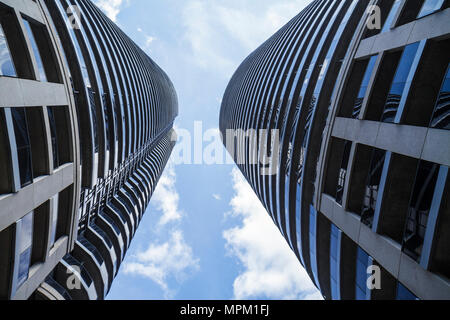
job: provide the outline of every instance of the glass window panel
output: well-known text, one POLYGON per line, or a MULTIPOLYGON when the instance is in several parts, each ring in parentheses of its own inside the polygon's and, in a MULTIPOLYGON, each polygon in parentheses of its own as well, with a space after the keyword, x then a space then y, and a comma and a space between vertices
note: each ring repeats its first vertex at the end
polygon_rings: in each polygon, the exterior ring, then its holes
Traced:
POLYGON ((337 242, 337 238, 336 236, 332 236, 331 239, 331 244, 330 253, 331 257, 335 259, 337 258, 338 246, 337 242))
POLYGON ((21 186, 24 187, 32 183, 33 179, 33 175, 31 157, 30 151, 27 147, 23 149, 18 149, 17 152, 18 157, 19 167, 21 182, 21 186))
POLYGON ((19 232, 17 239, 17 251, 19 258, 19 262, 17 278, 17 287, 21 286, 28 278, 28 275, 30 266, 32 245, 33 233, 33 217, 35 213, 31 212, 19 221, 18 226, 20 226, 17 231, 19 232))
POLYGON ((27 122, 26 117, 26 113, 24 108, 11 108, 11 112, 13 120, 14 126, 15 135, 16 143, 18 148, 27 147, 31 144, 30 143, 27 122))
POLYGON ((365 288, 367 280, 367 263, 363 263, 359 261, 357 262, 356 275, 356 284, 361 288, 365 288))
POLYGON ((355 280, 356 299, 361 300, 366 300, 367 281, 368 277, 367 270, 369 258, 368 254, 365 251, 358 247, 356 263, 356 282, 355 280))
POLYGON ((344 150, 338 177, 336 196, 336 202, 342 205, 342 200, 347 174, 348 165, 352 146, 352 142, 348 141, 345 141, 344 150))
POLYGON ((398 283, 397 291, 397 295, 396 299, 399 300, 419 300, 413 293, 400 283, 398 283))
POLYGON ((7 40, 2 27, 0 23, 0 76, 9 76, 13 77, 17 76, 14 65, 12 60, 10 51, 7 40))
POLYGON ((401 0, 396 0, 393 5, 385 23, 383 28, 381 32, 383 33, 386 32, 391 29, 392 24, 393 20, 396 15, 398 10, 401 3, 401 0))
POLYGON ((383 169, 386 156, 386 151, 378 149, 375 149, 373 152, 371 163, 368 175, 364 200, 361 216, 362 216, 362 220, 366 225, 371 226, 373 221, 373 217, 375 212, 376 204, 378 196, 378 191, 383 169))
POLYGON ((412 65, 416 54, 419 47, 419 42, 416 42, 405 47, 404 51, 403 53, 398 67, 396 73, 393 83, 399 83, 406 82, 412 65))
POLYGON ((50 239, 50 246, 53 246, 56 240, 56 236, 58 217, 58 213, 59 197, 57 194, 53 199, 52 210, 52 214, 51 218, 52 218, 51 222, 50 239))
POLYGON ((431 128, 450 130, 450 64, 449 64, 446 75, 443 82, 438 98, 430 126, 431 128))
POLYGON ((358 95, 354 104, 352 117, 354 118, 358 118, 362 106, 363 100, 366 94, 368 87, 375 65, 378 55, 376 55, 371 57, 366 68, 366 69, 361 85, 358 95))
POLYGON ((40 52, 33 33, 32 28, 30 24, 27 20, 23 19, 23 22, 33 51, 39 73, 40 78, 38 79, 41 81, 47 81, 47 77, 46 76, 45 71, 40 52))
POLYGON ((340 295, 339 288, 336 282, 335 281, 331 281, 331 286, 332 296, 333 300, 336 300, 339 295, 340 295))
POLYGON ((366 297, 366 291, 358 287, 356 289, 356 300, 364 300, 368 299, 366 297))
POLYGON ((440 9, 442 6, 444 2, 444 0, 425 0, 425 1, 417 18, 419 18, 418 19, 430 14, 440 9))
POLYGON ((419 42, 416 42, 405 47, 401 58, 393 81, 386 101, 385 110, 382 117, 382 122, 394 122, 397 112, 408 77, 412 66, 414 61, 415 56, 419 47, 419 42))
POLYGON ((372 75, 373 70, 375 66, 375 65, 378 55, 375 55, 370 58, 362 83, 362 87, 370 85, 369 84, 370 79, 372 75))
POLYGON ((438 177, 440 166, 436 164, 424 161, 422 161, 419 166, 410 203, 408 210, 408 217, 406 221, 403 244, 405 253, 406 253, 414 259, 418 259, 421 255, 428 219, 428 217, 431 207, 435 189, 438 177))
POLYGON ((338 273, 337 262, 334 258, 331 258, 330 261, 330 275, 332 279, 334 279, 336 278, 338 273))
POLYGON ((49 121, 51 136, 52 146, 53 162, 54 168, 55 168, 59 167, 58 146, 57 136, 56 129, 56 123, 53 108, 51 107, 47 107, 49 121))
POLYGON ((32 182, 33 178, 32 162, 32 158, 30 141, 28 129, 26 116, 26 112, 24 108, 11 108, 11 111, 15 135, 17 150, 21 182, 22 188, 32 182))

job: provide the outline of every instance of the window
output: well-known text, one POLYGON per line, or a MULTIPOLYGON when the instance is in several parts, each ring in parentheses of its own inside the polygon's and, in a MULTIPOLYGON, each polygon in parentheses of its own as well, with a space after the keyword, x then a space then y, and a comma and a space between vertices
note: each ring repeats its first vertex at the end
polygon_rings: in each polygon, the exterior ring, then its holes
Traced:
POLYGON ((316 284, 318 288, 320 288, 319 275, 318 277, 317 255, 316 240, 317 219, 318 219, 316 210, 311 204, 310 209, 309 233, 310 251, 310 256, 311 268, 313 272, 315 284, 316 284))
POLYGON ((32 250, 33 228, 33 224, 34 212, 31 212, 17 222, 16 230, 17 234, 16 237, 17 241, 16 246, 16 257, 19 259, 15 262, 19 264, 18 265, 16 279, 16 288, 19 288, 28 278, 31 259, 32 250))
POLYGON ((16 76, 16 72, 13 61, 12 62, 11 54, 7 40, 1 24, 0 25, 0 76, 7 76, 14 77, 16 76))
POLYGON ((39 73, 39 79, 37 80, 43 81, 47 81, 47 77, 45 71, 44 66, 38 46, 30 24, 27 20, 23 19, 23 22, 33 51, 39 73))
POLYGON ((404 50, 398 66, 396 72, 395 76, 390 88, 382 117, 382 122, 394 122, 396 117, 398 108, 407 82, 409 74, 419 47, 419 42, 406 46, 404 50))
POLYGON ((423 17, 433 13, 441 9, 442 6, 444 2, 444 0, 425 0, 421 9, 417 17, 417 19, 419 19, 423 17))
POLYGON ((397 293, 396 300, 419 300, 413 293, 400 283, 398 283, 397 288, 397 293))
POLYGON ((52 247, 55 243, 57 239, 56 237, 58 220, 58 216, 59 196, 57 195, 55 196, 54 196, 51 202, 51 208, 50 213, 51 223, 50 228, 51 226, 50 233, 50 247, 52 247))
POLYGON ((371 227, 373 222, 374 212, 375 214, 376 205, 381 178, 386 157, 386 151, 378 149, 374 149, 372 154, 372 158, 367 180, 365 194, 361 216, 362 222, 371 227))
POLYGON ((373 72, 377 58, 379 56, 376 55, 371 57, 368 63, 359 91, 354 104, 352 116, 355 120, 359 116, 363 102, 365 96, 368 88, 369 82, 373 72))
POLYGON ((352 142, 350 141, 345 141, 344 150, 344 152, 342 158, 341 166, 339 172, 337 187, 336 198, 336 202, 342 205, 343 195, 346 179, 350 154, 352 146, 352 142))
POLYGON ((450 130, 450 64, 449 64, 438 98, 430 126, 430 127, 440 129, 450 130))
POLYGON ((400 0, 395 0, 394 4, 393 4, 386 21, 381 32, 383 33, 388 31, 391 29, 393 21, 396 15, 402 1, 400 0))
POLYGON ((47 107, 51 138, 51 146, 53 158, 53 165, 55 169, 62 165, 68 163, 72 162, 72 150, 70 135, 70 124, 68 121, 68 110, 67 106, 54 106, 50 107, 47 107))
POLYGON ((357 253, 356 266, 356 274, 355 297, 356 300, 367 300, 367 281, 368 277, 367 270, 369 263, 369 255, 364 251, 358 247, 357 253))
POLYGON ((48 107, 47 109, 49 122, 51 136, 52 148, 53 160, 53 164, 54 168, 60 167, 59 166, 58 145, 57 135, 56 130, 56 122, 54 112, 52 107, 48 107))
POLYGON ((440 167, 439 165, 430 162, 422 161, 419 166, 409 207, 403 239, 403 248, 404 252, 417 261, 420 258, 424 241, 428 220, 440 167))
POLYGON ((332 299, 335 300, 340 300, 340 286, 339 288, 340 270, 339 264, 340 260, 340 240, 341 234, 340 236, 341 231, 333 224, 331 224, 330 245, 330 283, 332 299))
POLYGON ((17 150, 19 170, 20 174, 21 186, 24 187, 32 183, 33 179, 32 157, 30 139, 27 121, 25 108, 11 108, 11 112, 13 121, 17 150))

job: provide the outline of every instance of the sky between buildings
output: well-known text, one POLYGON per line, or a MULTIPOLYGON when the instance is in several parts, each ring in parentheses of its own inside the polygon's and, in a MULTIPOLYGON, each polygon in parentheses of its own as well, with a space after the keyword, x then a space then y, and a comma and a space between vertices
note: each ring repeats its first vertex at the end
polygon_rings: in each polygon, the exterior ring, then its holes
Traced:
MULTIPOLYGON (((321 299, 320 295, 248 184, 234 165, 175 165, 173 160, 165 170, 108 297, 114 299, 321 299)), ((203 130, 218 129, 220 104, 223 94, 232 75, 244 58, 306 6, 310 0, 93 0, 169 75, 178 94, 180 113, 174 126, 180 131, 187 130, 193 133, 195 121, 202 121, 203 130)), ((182 150, 175 148, 172 158, 181 156, 182 150)))

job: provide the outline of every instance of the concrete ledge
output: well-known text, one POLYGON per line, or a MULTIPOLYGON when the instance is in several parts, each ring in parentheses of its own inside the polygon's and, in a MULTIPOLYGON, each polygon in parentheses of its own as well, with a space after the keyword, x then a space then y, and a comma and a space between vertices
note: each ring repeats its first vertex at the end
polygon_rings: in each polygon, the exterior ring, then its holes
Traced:
POLYGON ((328 195, 323 194, 321 204, 321 212, 326 216, 339 228, 349 237, 356 243, 360 242, 359 241, 360 233, 360 224, 361 226, 360 218, 356 215, 352 213, 346 212, 340 205, 336 203, 334 198, 328 195))
POLYGON ((445 165, 450 167, 450 131, 446 130, 434 129, 429 129, 427 133, 423 150, 422 154, 422 158, 425 160, 445 165))
POLYGON ((401 249, 401 245, 385 237, 375 233, 369 228, 366 225, 362 224, 361 225, 360 237, 358 242, 360 247, 366 251, 390 273, 395 276, 399 274, 400 265, 401 249))
POLYGON ((43 82, 32 80, 4 77, 0 77, 0 107, 28 107, 51 106, 62 106, 69 105, 69 103, 64 84, 43 82))
POLYGON ((45 23, 40 10, 37 3, 33 1, 27 0, 2 0, 3 3, 11 7, 15 7, 19 12, 24 14, 29 17, 43 24, 45 24, 45 23))
POLYGON ((443 165, 450 166, 450 149, 446 146, 450 146, 450 131, 430 128, 395 124, 345 118, 338 117, 335 121, 332 136, 343 139, 389 151, 414 158, 421 159, 443 165))
POLYGON ((424 127, 416 127, 403 125, 399 125, 387 123, 379 123, 380 126, 375 146, 381 149, 390 151, 415 158, 420 158, 428 129, 424 127))
POLYGON ((0 232, 23 217, 24 215, 38 207, 52 197, 74 183, 74 168, 72 163, 59 167, 52 175, 39 177, 34 180, 34 183, 20 190, 18 193, 5 195, 0 197, 0 232))
POLYGON ((365 39, 361 41, 355 57, 357 59, 376 54, 380 52, 387 51, 406 46, 406 45, 420 41, 424 39, 429 39, 442 37, 450 34, 450 24, 447 22, 450 21, 450 8, 434 14, 398 27, 389 32, 381 33, 372 37, 365 39))
POLYGON ((334 200, 331 196, 322 193, 321 206, 321 212, 333 223, 337 226, 359 246, 366 251, 391 274, 417 295, 420 299, 431 299, 446 300, 450 299, 450 282, 436 274, 424 269, 416 262, 402 252, 400 244, 384 236, 375 233, 360 221, 359 217, 352 213, 346 211, 338 204, 334 200))
POLYGON ((399 281, 408 287, 411 291, 419 293, 419 298, 425 300, 450 300, 450 283, 437 275, 429 272, 424 269, 417 263, 404 253, 402 253, 401 258, 399 274, 399 281))

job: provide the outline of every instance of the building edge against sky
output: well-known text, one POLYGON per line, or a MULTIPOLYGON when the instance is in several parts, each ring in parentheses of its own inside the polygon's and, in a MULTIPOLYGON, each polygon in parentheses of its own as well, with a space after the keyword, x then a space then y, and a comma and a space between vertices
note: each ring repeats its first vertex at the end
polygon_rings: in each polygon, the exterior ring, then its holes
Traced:
POLYGON ((450 126, 450 1, 438 0, 410 1, 398 0, 346 1, 315 0, 245 59, 233 76, 225 92, 220 113, 220 129, 229 152, 321 293, 327 299, 450 299, 450 126), (261 129, 278 130, 280 145, 275 175, 261 175, 262 161, 255 161, 252 147, 269 150, 269 157, 274 157, 276 139, 260 133, 261 129), (381 287, 371 290, 367 285, 369 266, 379 267, 381 287))
POLYGON ((173 122, 178 113, 178 104, 175 90, 168 76, 128 37, 89 0, 0 0, 0 177, 0 299, 105 299, 174 146, 173 122))

